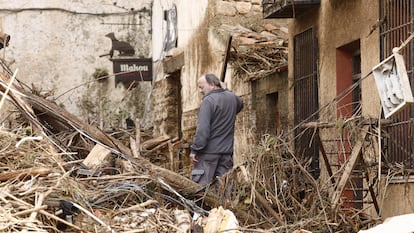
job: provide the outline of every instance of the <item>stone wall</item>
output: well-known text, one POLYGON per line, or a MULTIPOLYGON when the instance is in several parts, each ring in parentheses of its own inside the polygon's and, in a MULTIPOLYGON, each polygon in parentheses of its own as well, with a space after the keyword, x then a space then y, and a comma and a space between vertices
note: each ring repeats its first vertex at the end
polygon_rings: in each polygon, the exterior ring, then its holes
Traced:
POLYGON ((218 2, 217 0, 216 10, 216 14, 219 15, 232 16, 241 15, 245 15, 251 13, 262 13, 261 0, 219 0, 218 2))
POLYGON ((180 133, 180 107, 179 102, 180 94, 180 89, 179 76, 176 74, 168 77, 155 83, 154 88, 152 95, 152 102, 156 103, 153 109, 154 114, 153 121, 154 128, 153 133, 155 137, 163 135, 168 135, 172 138, 178 137, 180 133))

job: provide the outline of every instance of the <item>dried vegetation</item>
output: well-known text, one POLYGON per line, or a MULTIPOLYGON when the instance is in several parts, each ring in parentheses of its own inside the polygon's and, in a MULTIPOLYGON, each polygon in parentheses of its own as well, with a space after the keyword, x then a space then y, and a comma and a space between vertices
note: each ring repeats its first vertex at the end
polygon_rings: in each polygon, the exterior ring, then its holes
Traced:
POLYGON ((288 52, 288 39, 287 28, 282 26, 277 26, 270 24, 265 24, 260 32, 257 32, 241 26, 235 26, 223 25, 222 28, 233 36, 233 39, 230 62, 237 72, 241 74, 240 77, 244 77, 245 81, 259 79, 281 71, 287 70, 288 52))

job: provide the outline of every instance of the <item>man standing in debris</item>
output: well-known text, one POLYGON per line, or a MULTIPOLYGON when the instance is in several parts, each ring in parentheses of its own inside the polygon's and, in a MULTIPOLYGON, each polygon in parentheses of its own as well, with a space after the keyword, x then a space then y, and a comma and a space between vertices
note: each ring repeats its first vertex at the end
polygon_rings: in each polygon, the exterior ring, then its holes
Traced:
POLYGON ((233 92, 222 88, 220 80, 213 74, 203 74, 198 80, 198 86, 201 92, 204 96, 198 114, 198 121, 196 133, 191 149, 190 157, 194 165, 192 172, 192 180, 203 186, 211 182, 217 176, 221 176, 230 170, 233 166, 233 157, 234 135, 235 122, 237 113, 243 108, 243 103, 240 97, 236 96, 233 92))

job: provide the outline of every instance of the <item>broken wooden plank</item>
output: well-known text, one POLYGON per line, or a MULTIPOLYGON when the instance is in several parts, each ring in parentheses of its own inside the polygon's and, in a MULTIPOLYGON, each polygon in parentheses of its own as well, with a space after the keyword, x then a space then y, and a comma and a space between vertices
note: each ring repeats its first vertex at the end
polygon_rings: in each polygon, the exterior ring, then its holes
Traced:
POLYGON ((351 156, 350 157, 347 161, 345 167, 345 168, 340 178, 337 183, 331 199, 332 209, 334 212, 337 209, 339 201, 341 197, 346 184, 347 183, 352 171, 355 166, 361 152, 362 147, 368 132, 369 127, 370 126, 366 125, 361 129, 358 139, 355 144, 352 150, 351 156))
POLYGON ((31 168, 14 171, 6 172, 8 171, 3 171, 0 175, 0 181, 6 181, 12 179, 19 178, 23 178, 29 175, 38 176, 45 176, 52 172, 52 170, 48 168, 44 168, 40 167, 41 168, 31 168))
POLYGON ((106 161, 107 161, 111 154, 111 151, 108 149, 98 144, 96 144, 84 160, 83 163, 86 167, 92 170, 96 170, 99 166, 100 165, 106 161))
POLYGON ((141 148, 146 150, 150 150, 157 146, 158 145, 169 140, 170 138, 171 137, 167 135, 163 135, 161 136, 147 140, 147 141, 141 143, 141 148))

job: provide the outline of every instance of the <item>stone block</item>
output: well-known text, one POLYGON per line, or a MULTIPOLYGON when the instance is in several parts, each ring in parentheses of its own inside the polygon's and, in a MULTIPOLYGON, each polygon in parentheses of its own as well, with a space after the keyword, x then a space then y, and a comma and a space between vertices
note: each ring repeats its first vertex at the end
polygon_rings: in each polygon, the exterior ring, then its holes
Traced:
POLYGON ((217 7, 216 12, 217 14, 222 15, 231 16, 235 16, 237 14, 237 10, 233 3, 229 2, 222 1, 218 1, 216 7, 217 7))
POLYGON ((260 5, 252 5, 252 10, 250 11, 255 12, 262 12, 263 10, 262 6, 260 5))
POLYGON ((240 3, 236 3, 236 8, 238 13, 243 15, 248 13, 250 12, 252 8, 252 4, 249 2, 238 2, 240 3))
POLYGON ((180 53, 179 53, 174 56, 168 57, 163 60, 163 66, 164 72, 170 74, 175 72, 181 69, 184 65, 184 53, 182 52, 180 53))

